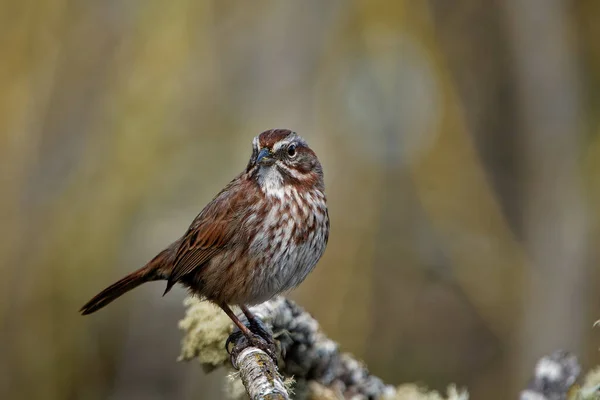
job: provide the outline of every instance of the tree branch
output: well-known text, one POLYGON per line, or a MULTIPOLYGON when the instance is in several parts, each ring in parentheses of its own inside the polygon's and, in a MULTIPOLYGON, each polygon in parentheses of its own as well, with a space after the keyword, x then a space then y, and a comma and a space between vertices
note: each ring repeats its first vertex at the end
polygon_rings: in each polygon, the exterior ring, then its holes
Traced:
MULTIPOLYGON (((273 332, 283 354, 281 375, 295 378, 294 399, 337 400, 341 398, 363 399, 382 398, 392 400, 445 400, 437 392, 428 392, 413 384, 407 384, 396 387, 384 384, 380 379, 370 373, 364 365, 349 354, 340 352, 337 344, 325 336, 314 318, 293 302, 281 296, 251 309, 273 332)), ((180 322, 180 327, 185 333, 182 343, 181 361, 197 358, 208 371, 225 365, 232 366, 223 345, 233 330, 232 322, 219 308, 195 298, 189 298, 184 302, 187 307, 185 318, 180 322)), ((520 400, 600 400, 600 368, 590 371, 580 386, 575 383, 582 370, 575 356, 565 351, 556 351, 552 355, 544 357, 536 364, 534 375, 526 389, 520 393, 520 400)), ((246 391, 252 399, 290 399, 288 392, 292 379, 283 380, 271 358, 260 349, 249 347, 239 353, 234 361, 239 367, 240 375, 244 388, 235 392, 235 383, 229 387, 233 398, 241 398, 246 391)), ((447 395, 447 400, 468 400, 468 394, 450 385, 447 395)))
MULTIPOLYGON (((273 331, 283 354, 280 372, 287 377, 293 377, 295 381, 295 398, 328 399, 350 398, 357 399, 375 398, 427 400, 444 400, 437 392, 427 392, 415 385, 410 384, 397 387, 384 384, 381 379, 371 374, 363 364, 348 353, 341 353, 337 344, 323 334, 317 321, 308 313, 293 302, 282 297, 278 297, 250 309, 273 331)), ((230 365, 228 356, 223 346, 232 329, 231 320, 210 303, 191 298, 186 300, 187 309, 185 318, 180 322, 180 328, 185 331, 180 359, 187 360, 198 358, 208 371, 224 365, 230 365)), ((285 388, 271 359, 261 350, 250 347, 239 354, 235 361, 239 367, 242 381, 251 398, 288 399, 285 388)), ((466 392, 458 391, 452 385, 448 390, 448 400, 467 400, 468 396, 466 392)))
POLYGON ((239 367, 240 374, 243 384, 252 400, 266 399, 273 400, 289 400, 288 394, 283 382, 273 361, 264 351, 253 347, 249 347, 242 351, 236 359, 236 363, 239 367))

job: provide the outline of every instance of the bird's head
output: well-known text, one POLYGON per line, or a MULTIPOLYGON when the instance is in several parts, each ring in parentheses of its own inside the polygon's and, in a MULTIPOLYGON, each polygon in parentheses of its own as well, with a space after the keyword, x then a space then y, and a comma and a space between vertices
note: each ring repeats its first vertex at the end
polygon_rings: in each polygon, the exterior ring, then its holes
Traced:
POLYGON ((315 153, 308 146, 305 140, 294 132, 286 129, 273 129, 263 132, 254 138, 252 155, 248 164, 247 171, 252 177, 256 179, 262 190, 268 195, 283 196, 284 188, 289 185, 298 187, 303 186, 307 189, 315 188, 324 191, 322 167, 315 153))

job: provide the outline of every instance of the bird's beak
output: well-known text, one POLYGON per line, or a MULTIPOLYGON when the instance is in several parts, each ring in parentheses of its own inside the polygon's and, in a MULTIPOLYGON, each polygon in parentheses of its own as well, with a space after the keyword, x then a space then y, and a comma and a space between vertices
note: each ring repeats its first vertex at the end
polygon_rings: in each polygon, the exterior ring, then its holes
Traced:
POLYGON ((270 156, 271 154, 268 148, 265 148, 261 149, 256 159, 256 164, 260 164, 261 162, 265 163, 270 160, 271 160, 270 156))

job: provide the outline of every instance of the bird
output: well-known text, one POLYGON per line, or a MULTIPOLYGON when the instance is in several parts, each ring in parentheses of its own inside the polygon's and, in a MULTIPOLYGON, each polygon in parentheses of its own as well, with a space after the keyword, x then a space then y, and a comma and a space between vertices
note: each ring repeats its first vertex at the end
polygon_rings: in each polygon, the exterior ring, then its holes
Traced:
POLYGON ((79 311, 84 315, 90 314, 104 307, 127 292, 147 282, 165 280, 167 285, 163 295, 167 294, 175 284, 181 284, 191 293, 215 304, 223 310, 247 340, 248 345, 263 346, 266 338, 260 322, 247 307, 264 302, 279 294, 289 291, 302 283, 323 255, 329 239, 330 222, 326 199, 323 169, 315 153, 301 136, 288 129, 270 129, 253 138, 251 156, 246 168, 219 192, 194 219, 183 236, 173 242, 141 268, 129 274, 103 290, 86 303, 79 311), (248 328, 232 310, 231 306, 238 306, 249 321, 248 328))

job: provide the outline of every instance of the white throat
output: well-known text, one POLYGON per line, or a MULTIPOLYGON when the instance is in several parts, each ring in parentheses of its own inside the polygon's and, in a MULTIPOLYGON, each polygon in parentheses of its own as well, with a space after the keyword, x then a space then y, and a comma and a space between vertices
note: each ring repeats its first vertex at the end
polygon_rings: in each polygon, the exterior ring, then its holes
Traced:
POLYGON ((277 170, 276 166, 274 165, 268 167, 259 167, 258 174, 258 182, 261 189, 267 196, 279 198, 279 199, 283 200, 285 195, 285 191, 284 187, 283 178, 277 170))

